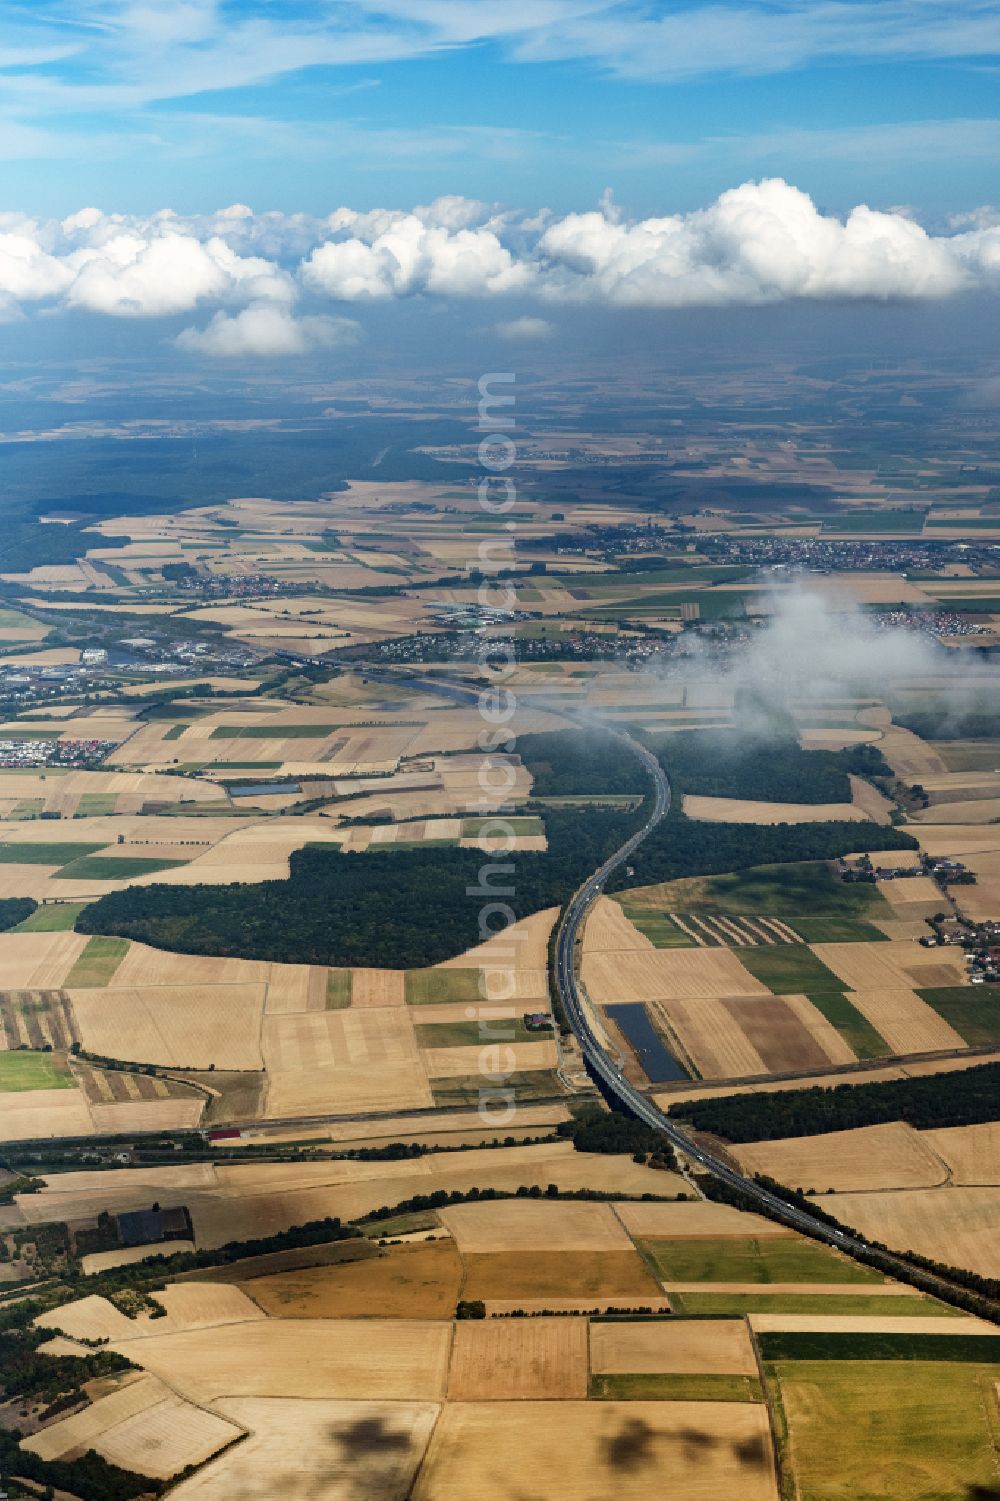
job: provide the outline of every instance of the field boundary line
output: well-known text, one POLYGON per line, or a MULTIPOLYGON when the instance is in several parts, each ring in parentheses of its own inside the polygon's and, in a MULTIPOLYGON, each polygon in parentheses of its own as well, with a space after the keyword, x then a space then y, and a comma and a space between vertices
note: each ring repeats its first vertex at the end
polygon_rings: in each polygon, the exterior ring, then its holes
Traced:
POLYGON ((766 1410, 771 1443, 771 1454, 776 1493, 782 1501, 798 1501, 799 1493, 793 1470, 789 1475, 782 1463, 782 1445, 778 1419, 778 1410, 781 1415, 781 1428, 787 1438, 787 1421, 780 1399, 780 1389, 774 1377, 776 1392, 772 1390, 757 1337, 748 1315, 744 1315, 742 1320, 746 1327, 757 1370, 766 1410))

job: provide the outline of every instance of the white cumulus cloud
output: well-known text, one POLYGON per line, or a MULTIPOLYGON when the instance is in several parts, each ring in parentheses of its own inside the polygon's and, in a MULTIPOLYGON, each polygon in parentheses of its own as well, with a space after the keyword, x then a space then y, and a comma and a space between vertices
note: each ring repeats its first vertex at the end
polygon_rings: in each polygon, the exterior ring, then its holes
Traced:
POLYGON ((856 207, 844 221, 820 213, 806 194, 777 178, 730 189, 705 210, 630 224, 597 212, 571 215, 549 226, 537 247, 547 266, 540 289, 550 297, 592 298, 613 304, 659 307, 767 302, 795 298, 910 298, 946 296, 973 285, 977 247, 954 238, 934 238, 906 215, 856 207))
POLYGON ((697 210, 630 221, 607 194, 598 209, 556 217, 547 211, 519 215, 476 200, 450 196, 410 209, 334 210, 325 216, 255 210, 238 203, 201 215, 181 215, 165 208, 144 217, 86 207, 50 222, 0 210, 0 320, 21 317, 38 305, 127 318, 169 317, 201 310, 219 316, 191 334, 186 346, 207 353, 304 352, 336 337, 329 327, 309 321, 340 304, 385 303, 408 297, 518 301, 518 311, 494 326, 500 338, 544 338, 547 320, 523 308, 532 298, 542 310, 559 302, 654 309, 765 304, 793 300, 913 300, 1000 289, 1000 215, 988 206, 953 220, 942 234, 923 227, 908 209, 878 210, 862 204, 842 216, 820 211, 808 195, 779 178, 744 183, 697 210))
POLYGON ((348 229, 348 237, 329 241, 315 248, 300 268, 303 281, 309 289, 343 300, 383 299, 420 292, 464 296, 486 296, 518 290, 529 285, 533 274, 530 264, 516 260, 512 251, 503 245, 496 231, 488 227, 451 229, 445 225, 427 224, 415 214, 371 214, 357 217, 343 210, 330 218, 332 230, 348 229))
POLYGON ((175 342, 185 351, 217 358, 237 358, 251 356, 270 358, 303 355, 320 349, 349 346, 358 343, 362 335, 361 327, 354 320, 324 316, 304 316, 296 318, 285 306, 255 302, 233 316, 218 310, 204 329, 189 328, 182 331, 175 342))
POLYGON ((546 319, 529 316, 524 316, 515 319, 498 322, 494 327, 494 331, 500 338, 510 342, 528 342, 544 340, 550 337, 554 331, 554 325, 546 319))

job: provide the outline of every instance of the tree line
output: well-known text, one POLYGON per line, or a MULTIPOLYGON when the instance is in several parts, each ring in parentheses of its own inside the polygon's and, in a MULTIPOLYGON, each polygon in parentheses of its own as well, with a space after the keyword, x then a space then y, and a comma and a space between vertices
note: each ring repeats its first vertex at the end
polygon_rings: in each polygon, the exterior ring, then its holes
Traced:
POLYGON ((767 1095, 746 1094, 679 1102, 671 1107, 671 1113, 697 1128, 734 1143, 817 1135, 899 1121, 921 1130, 977 1124, 1000 1119, 1000 1063, 991 1063, 952 1072, 896 1080, 777 1091, 767 1095))

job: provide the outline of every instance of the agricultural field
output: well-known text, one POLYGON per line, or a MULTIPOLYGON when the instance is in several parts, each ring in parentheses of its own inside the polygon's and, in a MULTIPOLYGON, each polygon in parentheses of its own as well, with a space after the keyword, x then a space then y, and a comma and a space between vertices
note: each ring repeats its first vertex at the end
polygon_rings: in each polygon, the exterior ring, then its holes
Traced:
POLYGON ((488 1492, 504 1501, 516 1501, 528 1486, 541 1486, 547 1496, 616 1495, 624 1501, 643 1501, 664 1474, 691 1501, 710 1501, 735 1491, 752 1501, 770 1501, 777 1496, 764 1407, 743 1403, 640 1402, 603 1402, 595 1408, 580 1402, 563 1402, 557 1424, 551 1423, 551 1407, 539 1403, 449 1404, 432 1440, 414 1496, 415 1501, 472 1501, 488 1492), (511 1458, 503 1473, 497 1474, 495 1456, 498 1451, 511 1458))
POLYGON ((870 1501, 889 1494, 897 1501, 921 1501, 930 1496, 953 1499, 989 1495, 996 1485, 996 1365, 971 1361, 853 1360, 848 1357, 838 1360, 775 1360, 772 1388, 779 1400, 785 1432, 784 1453, 803 1501, 870 1501))
POLYGON ((449 1402, 586 1398, 588 1386, 588 1328, 586 1319, 566 1317, 553 1319, 465 1321, 456 1324, 448 1382, 449 1402))
POLYGON ((880 1284, 885 1280, 877 1273, 823 1246, 788 1235, 757 1239, 732 1236, 718 1239, 690 1237, 678 1240, 643 1239, 642 1246, 664 1283, 741 1283, 745 1284, 838 1283, 880 1284))
MULTIPOLYGON (((0 896, 42 903, 0 936, 0 1145, 38 1181, 1 1206, 4 1278, 32 1279, 29 1248, 65 1225, 81 1242, 73 1279, 43 1278, 45 1354, 124 1355, 135 1368, 94 1377, 78 1403, 30 1420, 25 1451, 73 1464, 88 1450, 188 1501, 433 1501, 681 1497, 720 1501, 971 1501, 996 1489, 996 1362, 986 1326, 811 1239, 707 1197, 698 1174, 640 1151, 576 1150, 569 1132, 608 1125, 550 987, 551 939, 577 849, 604 855, 641 821, 646 779, 618 742, 583 734, 566 709, 647 737, 675 781, 671 824, 614 895, 601 894, 584 928, 580 966, 588 1014, 627 1078, 667 1106, 714 1095, 782 1092, 958 1075, 997 1054, 1000 1014, 992 987, 968 985, 962 948, 918 946, 934 911, 1000 920, 1000 736, 991 701, 942 726, 940 680, 898 691, 794 684, 780 704, 750 704, 739 671, 797 589, 781 553, 800 548, 827 623, 857 602, 882 627, 902 605, 922 647, 947 605, 950 675, 979 689, 1000 631, 1000 592, 990 560, 935 556, 930 567, 846 562, 822 548, 941 540, 994 530, 978 468, 888 450, 838 454, 846 424, 810 423, 814 386, 856 392, 825 368, 798 376, 795 433, 780 444, 755 426, 776 391, 713 373, 713 412, 741 412, 738 445, 690 431, 580 434, 583 382, 550 444, 519 501, 515 620, 483 626, 467 570, 470 533, 483 532, 449 389, 438 393, 441 431, 412 451, 438 481, 393 479, 411 450, 395 438, 376 474, 289 500, 221 494, 190 508, 93 517, 87 557, 17 570, 0 621, 5 663, 77 669, 84 645, 148 631, 157 661, 186 641, 173 673, 134 663, 92 692, 53 677, 42 704, 10 710, 0 739, 100 742, 87 767, 37 764, 0 769, 0 896), (454 924, 447 880, 510 860, 531 898, 504 933, 454 924), (484 752, 476 642, 517 640, 511 747, 484 752), (105 1217, 152 1209, 188 1211, 191 1240, 118 1246, 105 1217), (354 871, 354 894, 324 902, 315 934, 295 872, 354 871), (654 515, 616 465, 665 464, 675 472, 654 515), (120 892, 161 925, 117 930, 91 921, 120 892), (919 866, 922 854, 962 860, 977 881, 943 890, 919 866), (358 1228, 355 1238, 312 1244, 300 1227, 333 1218, 358 1228), (872 879, 841 881, 837 861, 871 846, 872 879), (513 1111, 482 1109, 488 1074, 513 1111), (228 933, 211 926, 221 902, 234 914, 228 933)), ((734 1164, 822 1196, 820 1205, 862 1235, 999 1276, 1000 1140, 997 1121, 923 1127, 887 1119, 830 1133, 720 1143, 734 1164)), ((416 420, 402 393, 332 377, 322 397, 356 435, 386 400, 416 420)), ((897 396, 895 375, 876 369, 866 382, 897 396)))
POLYGON ((451 1317, 462 1289, 463 1264, 450 1237, 393 1246, 383 1255, 342 1266, 311 1268, 263 1277, 242 1284, 244 1292, 270 1316, 292 1319, 307 1318, 368 1317, 399 1318, 438 1319, 451 1317))

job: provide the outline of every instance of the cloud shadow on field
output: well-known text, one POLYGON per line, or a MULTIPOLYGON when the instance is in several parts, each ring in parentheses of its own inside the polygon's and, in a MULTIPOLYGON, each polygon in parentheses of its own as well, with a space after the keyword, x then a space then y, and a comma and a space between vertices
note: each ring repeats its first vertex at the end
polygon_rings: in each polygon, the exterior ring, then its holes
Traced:
POLYGON ((330 1432, 330 1437, 343 1448, 346 1458, 357 1460, 371 1455, 399 1453, 410 1448, 411 1439, 406 1430, 389 1428, 384 1419, 378 1415, 360 1419, 349 1425, 333 1427, 330 1432))
POLYGON ((625 1421, 617 1433, 601 1440, 607 1462, 611 1467, 623 1470, 634 1470, 653 1460, 652 1443, 656 1431, 641 1419, 636 1418, 625 1421))
POLYGON ((760 1468, 767 1465, 769 1457, 769 1446, 761 1435, 752 1435, 741 1441, 734 1443, 732 1451, 741 1464, 760 1468))

